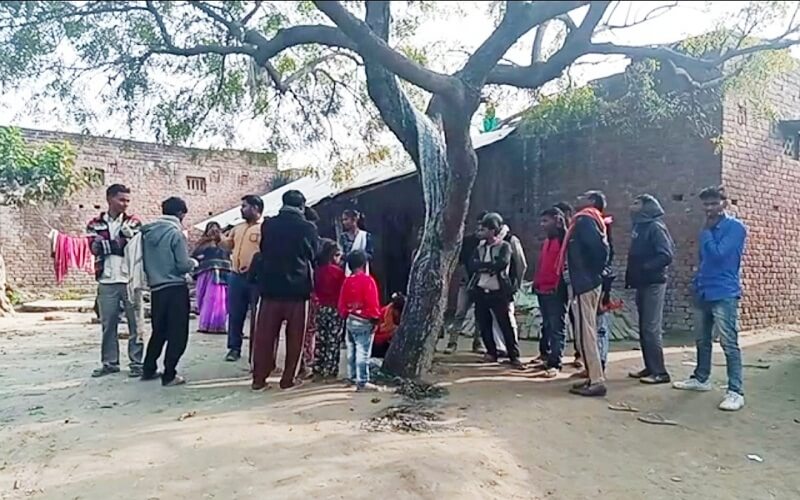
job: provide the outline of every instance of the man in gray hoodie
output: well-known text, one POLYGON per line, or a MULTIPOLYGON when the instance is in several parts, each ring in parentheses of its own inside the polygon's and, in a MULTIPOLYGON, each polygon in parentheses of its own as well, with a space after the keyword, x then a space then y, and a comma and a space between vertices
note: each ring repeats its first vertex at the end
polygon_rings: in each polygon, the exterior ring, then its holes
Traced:
POLYGON ((631 207, 631 214, 633 225, 627 263, 626 278, 626 287, 636 289, 636 302, 639 318, 639 336, 645 368, 629 374, 632 378, 636 378, 646 384, 662 384, 670 382, 670 377, 665 367, 662 344, 663 307, 665 298, 667 278, 667 270, 673 259, 674 244, 666 225, 662 219, 665 212, 656 198, 646 193, 636 197, 631 207))
POLYGON ((186 380, 177 375, 176 367, 186 348, 188 340, 190 304, 187 274, 193 270, 194 264, 190 258, 186 238, 183 233, 182 221, 188 211, 186 203, 181 198, 171 197, 162 203, 162 216, 155 221, 142 227, 144 268, 151 292, 151 308, 152 334, 146 350, 142 380, 152 380, 158 376, 156 363, 166 343, 166 352, 164 358, 164 371, 161 379, 164 386, 182 385, 186 380))

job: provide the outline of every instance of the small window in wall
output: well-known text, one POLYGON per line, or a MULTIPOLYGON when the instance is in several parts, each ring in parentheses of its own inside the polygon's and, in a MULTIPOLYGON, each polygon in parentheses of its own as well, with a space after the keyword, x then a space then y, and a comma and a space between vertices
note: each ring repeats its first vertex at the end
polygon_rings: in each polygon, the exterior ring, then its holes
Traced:
POLYGON ((784 137, 783 150, 784 155, 797 159, 798 157, 798 135, 793 135, 784 137))
POLYGON ((737 123, 741 125, 746 125, 747 123, 747 108, 745 104, 739 103, 738 106, 737 119, 737 123))
POLYGON ((105 174, 105 170, 101 168, 92 168, 92 175, 96 181, 100 186, 105 185, 106 181, 105 174))
POLYGON ((249 180, 249 174, 245 173, 239 176, 239 185, 244 185, 248 184, 249 180))
POLYGON ((193 192, 197 192, 206 193, 206 179, 203 177, 197 177, 187 176, 187 187, 189 191, 193 192))

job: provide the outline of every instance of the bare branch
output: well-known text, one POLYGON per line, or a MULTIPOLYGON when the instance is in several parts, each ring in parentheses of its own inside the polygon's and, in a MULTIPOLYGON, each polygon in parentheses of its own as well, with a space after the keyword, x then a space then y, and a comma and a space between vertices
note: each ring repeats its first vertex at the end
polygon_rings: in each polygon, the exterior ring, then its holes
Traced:
POLYGON ((247 30, 244 35, 244 42, 257 46, 255 57, 258 64, 262 65, 267 61, 284 50, 295 46, 309 44, 318 44, 356 51, 356 44, 337 28, 323 25, 299 25, 279 30, 273 38, 268 39, 256 30, 247 30))
POLYGON ((611 2, 592 2, 589 9, 580 26, 575 30, 568 34, 563 46, 544 63, 536 63, 526 67, 503 65, 496 66, 488 76, 487 83, 509 85, 524 88, 536 88, 557 77, 578 58, 587 53, 591 46, 591 37, 611 2))
POLYGON ((263 2, 263 1, 259 0, 257 1, 256 1, 254 6, 252 10, 242 18, 239 22, 239 24, 243 26, 247 24, 251 18, 255 15, 261 6, 263 2))
POLYGON ((537 27, 532 47, 531 58, 531 64, 543 61, 543 42, 545 33, 548 25, 548 21, 544 21, 541 25, 537 27))
POLYGON ((599 32, 601 32, 613 29, 624 29, 634 27, 662 16, 678 6, 678 2, 674 1, 669 4, 658 6, 649 11, 643 18, 629 22, 626 18, 626 22, 622 24, 616 24, 606 23, 600 28, 599 32))
POLYGON ((314 2, 318 9, 328 16, 339 28, 343 32, 356 43, 358 50, 362 57, 375 60, 400 77, 419 87, 433 93, 452 93, 458 84, 457 80, 453 77, 432 71, 407 58, 389 46, 387 42, 376 36, 366 23, 357 18, 348 11, 337 1, 325 1, 315 0, 314 2))
MULTIPOLYGON (((483 85, 489 73, 499 60, 520 37, 538 25, 559 15, 565 14, 589 2, 575 1, 528 2, 508 2, 506 12, 499 26, 481 45, 467 61, 459 73, 468 84, 478 87, 483 85)), ((607 5, 609 2, 600 2, 607 5)))
POLYGON ((173 43, 172 38, 167 29, 162 15, 158 11, 153 1, 151 0, 147 0, 146 3, 147 9, 154 17, 160 31, 163 40, 165 45, 169 47, 174 47, 173 43))
POLYGON ((253 48, 242 46, 231 46, 212 44, 202 44, 186 48, 176 47, 161 47, 149 49, 145 56, 155 54, 179 56, 187 57, 208 54, 229 55, 236 54, 240 54, 253 56, 255 52, 253 48))
POLYGON ((553 19, 560 21, 565 24, 568 32, 576 30, 577 26, 574 21, 569 14, 562 14, 564 15, 557 16, 553 19))

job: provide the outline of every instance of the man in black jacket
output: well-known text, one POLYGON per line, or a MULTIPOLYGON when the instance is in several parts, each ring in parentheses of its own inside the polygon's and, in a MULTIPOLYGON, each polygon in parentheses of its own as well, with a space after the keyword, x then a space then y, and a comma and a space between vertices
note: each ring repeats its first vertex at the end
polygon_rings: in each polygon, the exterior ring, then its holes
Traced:
POLYGON ((586 366, 588 380, 574 385, 570 392, 584 396, 603 396, 607 393, 597 340, 597 314, 603 280, 603 276, 607 263, 609 250, 603 213, 607 201, 601 191, 589 191, 578 198, 578 211, 572 222, 565 239, 567 246, 567 271, 576 301, 574 307, 577 332, 580 336, 580 350, 586 366))
MULTIPOLYGON (((459 263, 463 268, 463 273, 459 285, 455 314, 450 329, 448 342, 444 354, 451 354, 457 351, 458 344, 458 337, 463 332, 466 316, 473 303, 467 287, 474 271, 470 269, 470 263, 480 240, 477 234, 480 228, 480 224, 483 218, 488 212, 482 211, 478 216, 476 230, 464 235, 459 256, 459 263)), ((482 348, 479 330, 476 322, 473 335, 472 352, 480 353, 482 348)))
POLYGON ((312 289, 312 267, 318 243, 317 228, 305 218, 305 197, 298 190, 289 190, 282 196, 283 206, 277 216, 264 220, 261 229, 260 256, 257 278, 261 296, 261 302, 253 346, 253 376, 252 389, 259 390, 266 388, 266 380, 275 367, 275 361, 281 325, 286 320, 286 354, 285 365, 280 384, 281 389, 290 389, 298 384, 297 371, 303 344, 307 314, 306 308, 312 289))
POLYGON ((636 302, 639 318, 639 338, 645 366, 643 370, 628 374, 633 378, 638 378, 642 383, 653 384, 669 383, 670 379, 664 363, 662 340, 663 308, 666 290, 667 270, 673 259, 673 241, 663 220, 664 211, 657 199, 650 195, 644 194, 636 197, 631 207, 633 227, 627 263, 626 278, 626 287, 636 289, 636 302))

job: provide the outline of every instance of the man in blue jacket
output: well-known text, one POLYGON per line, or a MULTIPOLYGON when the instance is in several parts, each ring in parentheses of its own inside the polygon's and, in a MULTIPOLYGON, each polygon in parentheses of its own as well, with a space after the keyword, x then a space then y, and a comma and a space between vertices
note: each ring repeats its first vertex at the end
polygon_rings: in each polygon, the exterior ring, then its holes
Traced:
POLYGON ((713 342, 713 333, 718 333, 726 360, 728 383, 727 393, 719 408, 726 411, 739 411, 744 405, 741 352, 738 343, 738 330, 737 321, 739 300, 741 296, 740 269, 747 231, 744 223, 726 213, 727 199, 723 187, 711 187, 703 190, 699 195, 706 214, 706 224, 699 237, 699 266, 694 281, 697 307, 696 318, 697 366, 690 379, 674 383, 673 387, 680 390, 710 391, 712 387, 710 382, 713 342))

